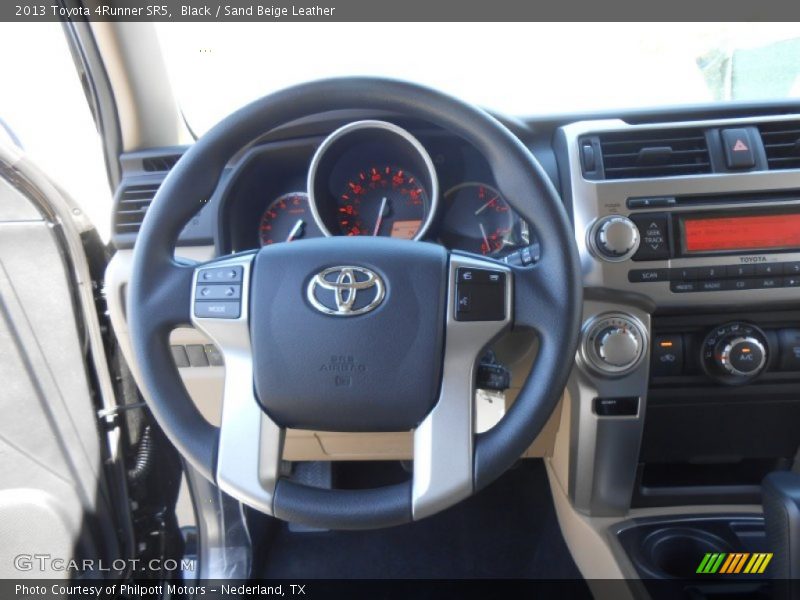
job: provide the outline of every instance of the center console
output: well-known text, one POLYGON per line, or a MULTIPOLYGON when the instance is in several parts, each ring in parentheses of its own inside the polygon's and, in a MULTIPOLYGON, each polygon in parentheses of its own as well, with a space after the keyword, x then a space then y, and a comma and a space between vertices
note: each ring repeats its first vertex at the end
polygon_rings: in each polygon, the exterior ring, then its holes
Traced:
POLYGON ((581 256, 585 295, 583 340, 569 386, 571 406, 568 496, 576 510, 590 516, 624 515, 633 508, 717 504, 759 504, 761 479, 769 472, 791 467, 800 444, 800 290, 800 117, 783 116, 698 122, 632 124, 616 120, 574 123, 559 129, 555 143, 562 163, 562 188, 568 200, 581 256))

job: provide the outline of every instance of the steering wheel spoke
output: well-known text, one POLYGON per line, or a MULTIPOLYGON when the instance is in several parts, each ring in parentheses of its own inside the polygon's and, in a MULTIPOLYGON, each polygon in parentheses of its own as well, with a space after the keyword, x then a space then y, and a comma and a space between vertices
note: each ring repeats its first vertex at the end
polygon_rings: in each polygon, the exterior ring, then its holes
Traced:
POLYGON ((191 306, 193 325, 211 338, 220 350, 226 368, 217 456, 216 475, 217 483, 223 491, 268 514, 273 514, 273 496, 279 473, 285 432, 262 409, 255 396, 253 385, 253 360, 249 324, 251 271, 254 255, 246 254, 203 264, 195 268, 191 306))
POLYGON ((477 363, 483 350, 512 324, 514 283, 511 269, 500 263, 470 255, 452 253, 449 262, 448 290, 445 344, 441 390, 436 406, 414 432, 414 463, 412 493, 412 513, 415 520, 431 515, 472 494, 473 487, 474 400, 477 363))

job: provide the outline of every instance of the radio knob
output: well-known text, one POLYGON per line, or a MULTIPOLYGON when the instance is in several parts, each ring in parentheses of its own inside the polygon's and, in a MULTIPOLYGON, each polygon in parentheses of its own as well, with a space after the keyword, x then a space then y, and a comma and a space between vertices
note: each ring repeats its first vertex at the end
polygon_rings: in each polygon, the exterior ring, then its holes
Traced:
POLYGON ((640 353, 640 343, 638 337, 627 327, 623 327, 613 326, 600 333, 597 339, 597 354, 604 363, 613 367, 623 368, 631 365, 638 360, 640 353))
POLYGON ((617 260, 627 257, 635 253, 638 248, 640 241, 639 231, 635 224, 625 216, 610 216, 602 219, 595 228, 595 245, 602 258, 617 260))
POLYGON ((730 375, 742 377, 752 377, 756 375, 763 369, 766 362, 766 350, 762 342, 753 337, 737 337, 723 342, 718 361, 723 370, 730 375))

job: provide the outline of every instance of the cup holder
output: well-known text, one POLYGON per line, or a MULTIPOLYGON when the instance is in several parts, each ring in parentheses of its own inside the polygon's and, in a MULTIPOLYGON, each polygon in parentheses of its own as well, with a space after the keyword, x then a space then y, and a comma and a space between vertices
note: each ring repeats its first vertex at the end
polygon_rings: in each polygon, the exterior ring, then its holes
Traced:
POLYGON ((729 553, 734 551, 730 544, 725 540, 711 533, 698 529, 686 527, 667 527, 651 532, 642 542, 642 555, 648 565, 652 568, 654 576, 686 579, 696 577, 696 570, 702 559, 706 553, 729 553))

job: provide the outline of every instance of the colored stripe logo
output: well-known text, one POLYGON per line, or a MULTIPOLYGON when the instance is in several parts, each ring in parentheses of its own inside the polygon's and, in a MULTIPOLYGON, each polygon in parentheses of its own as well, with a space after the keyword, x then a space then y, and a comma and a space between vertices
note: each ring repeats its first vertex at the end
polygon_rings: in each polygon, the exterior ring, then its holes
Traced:
POLYGON ((764 573, 773 556, 773 553, 706 553, 696 571, 699 574, 760 574, 764 573))

